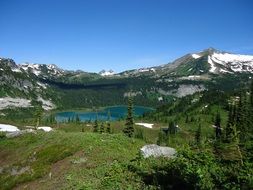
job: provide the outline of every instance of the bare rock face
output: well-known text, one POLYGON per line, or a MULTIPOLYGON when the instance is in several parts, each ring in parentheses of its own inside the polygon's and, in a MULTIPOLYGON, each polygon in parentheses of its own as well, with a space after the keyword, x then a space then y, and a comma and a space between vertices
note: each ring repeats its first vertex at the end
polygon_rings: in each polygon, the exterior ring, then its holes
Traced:
POLYGON ((176 150, 173 148, 169 147, 159 146, 155 144, 149 144, 151 145, 146 145, 144 146, 140 149, 141 153, 145 159, 146 158, 147 158, 151 156, 156 157, 161 157, 174 158, 176 153, 176 150))

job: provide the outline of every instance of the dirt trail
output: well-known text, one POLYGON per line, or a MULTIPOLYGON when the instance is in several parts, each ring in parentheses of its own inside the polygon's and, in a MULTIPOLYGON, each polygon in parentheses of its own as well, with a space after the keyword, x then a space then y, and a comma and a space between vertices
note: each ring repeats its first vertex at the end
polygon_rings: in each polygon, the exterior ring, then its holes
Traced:
POLYGON ((74 159, 73 158, 79 157, 83 157, 83 151, 79 151, 74 154, 74 155, 67 157, 62 160, 60 160, 57 162, 51 165, 51 169, 48 173, 48 174, 41 178, 39 178, 33 181, 28 182, 21 184, 14 188, 14 190, 48 190, 55 189, 53 190, 61 189, 64 185, 65 181, 65 177, 64 174, 66 174, 69 169, 76 167, 78 166, 70 162, 74 159))

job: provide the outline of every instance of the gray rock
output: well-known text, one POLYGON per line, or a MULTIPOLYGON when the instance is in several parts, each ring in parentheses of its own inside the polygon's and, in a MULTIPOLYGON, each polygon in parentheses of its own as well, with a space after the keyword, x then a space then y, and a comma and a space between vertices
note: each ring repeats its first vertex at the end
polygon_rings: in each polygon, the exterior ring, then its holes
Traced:
POLYGON ((32 129, 27 129, 18 131, 11 132, 7 132, 6 135, 7 138, 12 138, 20 136, 27 133, 36 133, 36 131, 32 129))
POLYGON ((173 148, 169 147, 159 146, 155 144, 149 144, 151 145, 146 145, 144 146, 140 149, 141 153, 145 159, 146 158, 147 158, 151 156, 156 157, 163 157, 174 158, 176 153, 176 150, 173 148))
POLYGON ((13 176, 20 175, 29 171, 30 171, 30 166, 24 166, 26 167, 19 168, 15 167, 11 169, 10 174, 13 176))

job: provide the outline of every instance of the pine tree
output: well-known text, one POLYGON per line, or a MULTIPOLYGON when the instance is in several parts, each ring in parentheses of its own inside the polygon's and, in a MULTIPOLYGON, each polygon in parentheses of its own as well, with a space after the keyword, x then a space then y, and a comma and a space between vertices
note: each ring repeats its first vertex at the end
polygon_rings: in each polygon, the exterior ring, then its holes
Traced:
POLYGON ((252 137, 253 137, 253 80, 251 81, 250 92, 250 97, 249 112, 250 124, 250 128, 249 130, 252 137))
POLYGON ((201 140, 202 134, 201 136, 202 130, 200 123, 198 127, 198 128, 195 134, 195 140, 197 145, 200 146, 201 144, 201 140))
POLYGON ((169 133, 172 134, 176 134, 177 130, 175 123, 172 121, 169 122, 169 128, 168 126, 169 130, 169 133))
POLYGON ((80 118, 78 114, 77 114, 75 119, 76 123, 80 123, 80 118))
POLYGON ((250 101, 251 107, 253 110, 253 80, 251 81, 250 90, 250 101))
POLYGON ((93 132, 98 132, 99 128, 98 124, 98 120, 96 119, 94 123, 93 130, 93 132))
POLYGON ((224 142, 229 143, 233 142, 234 136, 235 136, 236 126, 231 124, 231 123, 228 122, 225 129, 225 133, 224 142))
POLYGON ((188 123, 189 121, 189 117, 187 113, 185 123, 188 123))
POLYGON ((104 133, 104 123, 101 123, 100 129, 100 133, 104 133))
POLYGON ((235 105, 231 106, 230 106, 228 115, 228 119, 227 124, 225 128, 224 139, 223 138, 224 142, 231 143, 234 136, 235 120, 236 119, 235 116, 235 105))
POLYGON ((111 133, 111 127, 110 123, 111 117, 110 110, 108 110, 107 115, 106 129, 107 134, 108 133, 111 133))
POLYGON ((107 115, 107 120, 109 123, 111 119, 111 115, 110 110, 108 110, 107 115))
POLYGON ((226 125, 224 138, 224 142, 229 143, 235 142, 238 138, 238 133, 236 125, 236 123, 235 119, 237 119, 238 119, 237 117, 235 118, 236 114, 236 113, 235 109, 236 111, 235 105, 231 106, 230 107, 228 117, 227 125, 226 125))
POLYGON ((37 106, 34 114, 36 122, 35 128, 38 128, 39 124, 40 126, 41 120, 41 119, 43 111, 41 106, 37 106))
POLYGON ((56 123, 55 116, 52 114, 50 114, 49 119, 49 123, 52 124, 56 123))
POLYGON ((161 145, 166 144, 167 145, 168 144, 169 136, 169 135, 165 133, 161 128, 158 134, 157 145, 161 145))
POLYGON ((128 137, 132 137, 134 133, 134 129, 133 124, 134 124, 133 119, 133 101, 131 97, 129 97, 128 102, 128 111, 126 120, 125 127, 123 130, 124 134, 128 136, 128 137))
POLYGON ((106 132, 110 134, 111 133, 111 129, 110 122, 107 122, 106 132))
POLYGON ((249 112, 249 105, 247 101, 247 98, 246 93, 241 93, 240 95, 240 99, 238 104, 236 122, 237 131, 239 132, 239 137, 240 143, 245 143, 247 140, 249 136, 250 121, 249 112))
POLYGON ((222 134, 221 127, 221 119, 219 111, 216 115, 215 120, 215 124, 214 122, 215 128, 216 139, 220 139, 222 134))

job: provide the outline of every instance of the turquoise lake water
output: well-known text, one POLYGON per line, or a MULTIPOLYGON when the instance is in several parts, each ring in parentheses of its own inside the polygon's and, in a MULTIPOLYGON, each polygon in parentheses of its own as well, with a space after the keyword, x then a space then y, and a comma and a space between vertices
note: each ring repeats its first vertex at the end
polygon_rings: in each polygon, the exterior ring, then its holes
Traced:
MULTIPOLYGON (((81 121, 92 121, 96 120, 97 117, 99 121, 100 120, 108 120, 108 113, 110 113, 110 120, 117 120, 123 118, 125 118, 127 114, 127 106, 115 106, 111 107, 107 107, 101 110, 96 111, 84 112, 60 112, 56 114, 56 119, 59 123, 60 122, 68 121, 68 119, 76 118, 77 114, 78 115, 81 121)), ((133 108, 134 114, 136 116, 140 116, 147 112, 154 110, 151 108, 139 106, 134 106, 134 110, 133 108)))

